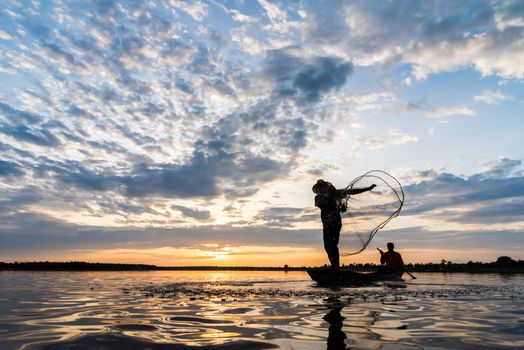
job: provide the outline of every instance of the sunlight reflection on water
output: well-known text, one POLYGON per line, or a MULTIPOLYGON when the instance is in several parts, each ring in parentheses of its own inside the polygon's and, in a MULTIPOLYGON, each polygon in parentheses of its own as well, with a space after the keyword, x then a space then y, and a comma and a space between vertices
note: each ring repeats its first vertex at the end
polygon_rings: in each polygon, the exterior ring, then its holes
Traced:
POLYGON ((170 271, 143 272, 4 272, 0 273, 0 349, 96 349, 189 349, 196 347, 242 349, 263 349, 268 348, 301 349, 347 348, 358 349, 380 348, 387 349, 515 349, 524 347, 524 305, 521 291, 524 284, 524 276, 504 276, 493 274, 417 274, 418 278, 397 286, 380 285, 361 288, 347 288, 332 290, 316 287, 304 272, 170 271))

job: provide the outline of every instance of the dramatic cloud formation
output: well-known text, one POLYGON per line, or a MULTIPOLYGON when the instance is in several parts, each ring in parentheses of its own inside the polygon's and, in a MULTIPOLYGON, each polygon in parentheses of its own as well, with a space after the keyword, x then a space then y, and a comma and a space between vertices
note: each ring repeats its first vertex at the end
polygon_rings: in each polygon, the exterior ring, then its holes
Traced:
POLYGON ((470 248, 464 240, 475 239, 475 249, 512 247, 515 259, 521 256, 523 222, 520 216, 524 203, 522 120, 524 41, 524 8, 520 1, 446 4, 438 1, 403 2, 335 1, 278 2, 265 0, 235 3, 219 1, 77 2, 59 0, 47 3, 6 1, 0 4, 0 249, 5 259, 69 257, 101 259, 117 251, 129 258, 151 254, 167 265, 166 253, 189 259, 205 258, 206 264, 246 262, 257 264, 254 252, 301 252, 294 262, 302 264, 323 263, 318 211, 312 204, 311 184, 322 176, 343 187, 356 176, 374 167, 399 175, 406 187, 406 212, 383 234, 398 239, 418 257, 417 249, 429 249, 427 234, 439 249, 470 248), (494 244, 497 233, 507 241, 494 244))
POLYGON ((426 79, 428 75, 444 71, 451 71, 471 65, 484 76, 494 74, 509 78, 524 78, 524 70, 518 63, 524 56, 524 44, 521 40, 524 28, 522 24, 522 6, 518 1, 495 4, 484 0, 472 7, 467 3, 456 4, 452 6, 446 3, 433 1, 422 1, 414 3, 400 1, 376 3, 364 1, 352 1, 350 2, 338 2, 338 6, 329 11, 318 11, 314 17, 315 25, 311 26, 309 34, 313 40, 332 45, 333 38, 337 38, 336 45, 343 43, 354 50, 355 63, 363 65, 388 64, 410 64, 413 78, 426 79), (344 21, 332 21, 324 31, 317 28, 331 22, 330 17, 339 17, 333 13, 342 14, 344 21))

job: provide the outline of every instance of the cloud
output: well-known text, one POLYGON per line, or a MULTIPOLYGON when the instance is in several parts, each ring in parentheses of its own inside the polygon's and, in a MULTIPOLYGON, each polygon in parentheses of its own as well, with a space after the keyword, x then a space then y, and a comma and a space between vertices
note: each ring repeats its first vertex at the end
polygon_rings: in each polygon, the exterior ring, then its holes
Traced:
MULTIPOLYGON (((481 230, 430 230, 424 227, 410 227, 412 228, 394 229, 389 229, 386 231, 380 231, 374 239, 373 244, 379 246, 383 246, 389 241, 395 242, 395 246, 400 249, 427 250, 429 254, 435 254, 434 252, 440 249, 457 249, 463 252, 485 249, 492 252, 496 246, 499 250, 512 251, 518 254, 518 248, 514 246, 520 247, 524 239, 521 230, 493 230, 489 229, 481 230)), ((489 261, 479 256, 478 260, 483 261, 489 261)))
POLYGON ((291 53, 289 50, 273 50, 268 52, 264 73, 275 80, 275 92, 279 97, 284 98, 289 97, 297 99, 300 103, 307 103, 318 102, 323 94, 339 89, 346 83, 347 77, 353 72, 353 67, 351 63, 336 57, 316 57, 304 59, 291 53))
POLYGON ((0 150, 4 152, 6 158, 12 158, 14 159, 19 157, 22 158, 31 159, 35 158, 34 154, 32 152, 24 150, 8 144, 0 142, 0 150))
POLYGON ((322 164, 317 166, 313 167, 306 171, 307 173, 316 177, 322 177, 322 175, 330 171, 335 171, 339 168, 334 164, 322 164))
MULTIPOLYGON (((51 251, 73 251, 77 249, 109 249, 125 247, 129 249, 151 249, 163 247, 172 247, 177 249, 202 247, 203 241, 224 246, 231 245, 236 247, 253 245, 270 247, 279 246, 302 248, 308 248, 322 252, 321 229, 304 229, 290 230, 285 228, 284 222, 273 227, 269 226, 249 226, 234 228, 227 226, 214 225, 196 228, 138 228, 134 227, 114 228, 80 225, 67 223, 41 215, 25 212, 1 216, 3 224, 0 230, 0 251, 6 256, 15 256, 21 252, 27 255, 33 253, 42 256, 51 251)), ((451 230, 447 229, 435 230, 417 226, 399 229, 387 229, 381 232, 375 237, 374 244, 381 245, 388 241, 394 241, 398 247, 418 249, 447 249, 451 247, 465 251, 480 249, 513 249, 523 243, 522 230, 493 230, 488 228, 471 230, 451 230)), ((494 218, 500 220, 512 219, 511 213, 515 214, 519 207, 515 206, 513 211, 508 215, 496 208, 494 218)), ((292 210, 283 210, 279 213, 278 208, 272 215, 297 214, 292 210)), ((203 250, 212 250, 212 247, 207 247, 203 250)), ((487 210, 484 215, 492 215, 487 210)), ((340 248, 344 250, 344 241, 340 248)), ((485 217, 480 221, 487 222, 485 217)))
POLYGON ((271 207, 263 210, 259 212, 255 219, 262 222, 269 227, 276 227, 287 228, 294 227, 296 223, 304 222, 308 222, 318 220, 319 216, 316 211, 313 213, 309 212, 303 208, 285 207, 271 207))
POLYGON ((15 176, 22 176, 24 173, 19 164, 12 162, 8 161, 0 160, 0 177, 15 176))
MULTIPOLYGON (((195 140, 193 154, 183 163, 162 163, 138 164, 132 168, 119 170, 108 168, 93 170, 74 162, 65 162, 52 167, 44 166, 54 174, 54 178, 62 184, 71 185, 86 191, 110 191, 119 192, 130 197, 158 196, 163 197, 214 197, 224 193, 232 194, 239 193, 231 190, 240 187, 252 192, 259 185, 277 178, 289 171, 292 152, 305 146, 305 124, 299 120, 287 120, 289 132, 280 133, 266 147, 274 147, 280 138, 282 146, 289 148, 288 154, 284 153, 279 154, 285 160, 276 160, 266 156, 253 154, 250 147, 262 146, 261 143, 248 142, 236 134, 239 129, 249 130, 251 122, 255 125, 264 119, 259 120, 259 115, 253 115, 254 111, 267 111, 266 107, 256 105, 253 110, 241 115, 233 114, 203 128, 199 137, 195 140), (244 118, 244 127, 238 122, 238 118, 244 118), (250 121, 246 118, 255 117, 250 121)), ((273 128, 270 120, 261 129, 271 133, 273 128)), ((279 121, 274 121, 274 126, 280 128, 279 121)))
POLYGON ((323 9, 323 4, 308 4, 305 8, 313 23, 309 25, 308 38, 313 42, 321 43, 326 51, 334 46, 351 48, 355 64, 367 66, 376 65, 406 64, 412 66, 412 76, 417 79, 426 79, 429 74, 458 69, 471 66, 483 75, 496 75, 506 78, 524 78, 524 68, 516 62, 522 61, 524 53, 524 44, 521 39, 524 28, 521 24, 524 14, 522 7, 513 2, 498 4, 483 0, 472 7, 468 2, 452 8, 438 1, 427 1, 410 4, 399 1, 377 3, 362 1, 349 2, 334 2, 329 11, 323 9), (325 23, 327 30, 321 29, 325 23))
POLYGON ((465 224, 477 223, 482 224, 492 224, 495 222, 504 222, 508 223, 515 222, 522 222, 522 215, 524 208, 524 202, 519 202, 515 203, 509 202, 505 203, 498 203, 495 205, 491 205, 480 207, 468 212, 462 213, 458 216, 452 215, 449 216, 448 220, 465 224))
POLYGON ((5 40, 11 40, 13 39, 11 35, 6 32, 2 30, 0 30, 0 39, 5 40))
POLYGON ((253 17, 246 15, 239 11, 234 9, 232 9, 228 11, 232 16, 233 19, 238 22, 248 23, 252 22, 256 22, 258 20, 254 17, 253 17))
POLYGON ((524 77, 524 71, 514 63, 515 58, 516 60, 524 58, 524 48, 522 44, 516 41, 516 37, 522 35, 522 30, 519 29, 515 30, 506 30, 503 32, 494 31, 489 33, 468 38, 462 41, 450 42, 442 42, 440 45, 428 47, 422 46, 406 54, 406 61, 412 63, 414 68, 414 76, 418 79, 424 79, 430 74, 446 71, 451 71, 465 67, 470 64, 479 72, 484 76, 497 75, 506 78, 514 78, 519 79, 524 77))
POLYGON ((210 211, 206 210, 198 210, 178 205, 173 205, 172 208, 176 210, 181 212, 184 216, 192 218, 201 221, 209 221, 210 219, 210 211))
MULTIPOLYGON (((39 202, 45 198, 38 187, 28 185, 20 189, 14 190, 2 190, 2 199, 0 199, 0 216, 5 216, 8 220, 12 214, 21 211, 25 211, 25 208, 29 205, 35 204, 39 202)), ((11 222, 16 224, 10 228, 12 228, 23 223, 16 220, 11 222)), ((8 225, 3 227, 7 229, 8 225)))
POLYGON ((0 132, 21 141, 32 143, 36 145, 50 147, 55 147, 61 144, 60 140, 52 133, 49 131, 44 129, 30 128, 24 125, 16 125, 12 126, 4 125, 0 125, 0 132))
POLYGON ((251 55, 258 55, 265 52, 268 48, 267 44, 260 41, 248 34, 246 28, 241 27, 239 28, 235 28, 231 30, 231 38, 233 42, 237 43, 242 50, 247 53, 251 55))
MULTIPOLYGON (((135 4, 131 8, 106 4, 83 5, 81 14, 66 6, 60 10, 61 23, 51 16, 49 22, 20 21, 32 39, 30 47, 19 45, 8 53, 19 57, 19 67, 23 66, 27 75, 36 74, 31 81, 37 81, 26 92, 39 103, 13 99, 0 105, 0 112, 5 118, 0 131, 9 137, 11 149, 18 149, 25 143, 47 147, 50 153, 43 158, 38 150, 28 174, 41 176, 51 187, 78 191, 79 199, 89 193, 120 195, 130 198, 169 198, 214 197, 225 195, 229 198, 254 195, 260 186, 287 174, 296 156, 307 144, 312 131, 308 116, 300 110, 283 110, 284 99, 269 90, 250 98, 253 73, 245 70, 243 64, 227 57, 221 46, 213 37, 211 27, 201 31, 191 31, 193 23, 173 17, 172 6, 188 13, 197 20, 202 20, 210 10, 204 3, 177 2, 170 5, 135 4), (140 28, 139 36, 134 28, 140 28)), ((291 102, 307 100, 309 105, 319 101, 323 94, 340 88, 344 82, 348 64, 330 56, 303 61, 287 83, 297 94, 291 102)), ((280 18, 272 4, 267 3, 274 15, 280 18)))
POLYGON ((432 118, 445 118, 453 116, 473 116, 477 113, 472 109, 466 106, 450 106, 434 107, 429 105, 425 103, 417 103, 411 102, 407 104, 407 110, 415 111, 419 110, 424 112, 427 115, 432 118))
POLYGON ((145 196, 150 195, 169 196, 192 197, 200 196, 215 197, 219 192, 216 182, 215 176, 225 175, 224 173, 232 163, 232 159, 226 154, 221 154, 210 157, 206 157, 202 152, 196 152, 191 163, 179 166, 175 165, 166 165, 158 167, 140 167, 136 169, 134 173, 120 179, 124 187, 124 193, 129 196, 145 196))
POLYGON ((504 101, 511 100, 511 97, 505 95, 499 91, 484 90, 481 95, 477 95, 473 97, 476 102, 480 102, 485 103, 491 105, 496 105, 504 101))
POLYGON ((395 128, 384 133, 376 135, 358 138, 356 142, 353 147, 356 150, 362 149, 371 150, 379 150, 391 145, 399 145, 414 142, 418 142, 418 137, 416 136, 407 134, 402 132, 399 129, 395 128))
POLYGON ((208 8, 206 4, 200 1, 192 1, 188 2, 184 1, 171 1, 171 5, 184 11, 190 15, 194 20, 198 21, 202 21, 208 14, 208 8))
POLYGON ((352 65, 347 62, 341 62, 335 59, 323 57, 321 58, 317 58, 313 64, 306 66, 303 70, 298 73, 294 79, 293 86, 302 92, 306 100, 311 101, 319 101, 321 92, 327 92, 331 90, 336 90, 345 84, 347 75, 349 75, 352 71, 352 65))
POLYGON ((524 19, 522 15, 524 8, 522 4, 518 1, 509 1, 509 2, 502 4, 495 15, 495 21, 498 29, 503 30, 509 27, 524 27, 524 19))
POLYGON ((270 21, 272 30, 280 32, 286 32, 289 27, 287 16, 287 12, 279 7, 277 4, 270 2, 266 0, 258 0, 259 4, 261 5, 270 21))
POLYGON ((455 222, 468 223, 487 223, 505 225, 522 221, 522 218, 514 214, 524 201, 524 177, 521 170, 516 170, 521 166, 521 161, 504 158, 497 163, 493 163, 483 172, 465 177, 443 172, 426 171, 421 174, 415 174, 414 178, 420 178, 419 182, 405 186, 406 200, 404 213, 411 215, 426 214, 434 218, 439 213, 441 219, 455 222), (504 211, 508 212, 506 219, 502 220, 504 211), (493 215, 488 214, 492 209, 493 215))
POLYGON ((13 123, 21 122, 29 124, 36 124, 41 122, 44 118, 37 114, 30 112, 14 108, 9 105, 5 103, 0 102, 0 111, 2 116, 6 119, 13 123))
POLYGON ((113 175, 102 172, 97 172, 91 171, 81 166, 74 166, 70 168, 55 168, 49 169, 56 173, 55 179, 61 183, 67 185, 71 185, 81 190, 90 191, 107 191, 112 188, 113 183, 116 179, 113 175))
POLYGON ((0 230, 0 250, 4 252, 9 251, 30 250, 97 249, 104 249, 120 247, 124 246, 128 248, 141 248, 174 247, 178 248, 198 246, 206 242, 217 244, 240 246, 245 245, 274 246, 287 245, 291 239, 293 245, 305 247, 318 246, 321 236, 318 230, 309 230, 293 231, 285 229, 262 226, 238 227, 211 225, 195 228, 155 228, 151 227, 141 228, 126 227, 122 228, 99 227, 66 223, 43 215, 25 212, 1 216, 3 224, 0 230))
POLYGON ((337 1, 329 0, 327 1, 317 1, 314 8, 309 10, 306 14, 306 23, 305 30, 309 38, 315 42, 324 43, 339 43, 343 41, 344 37, 350 30, 345 17, 340 12, 343 7, 343 1, 337 1))
POLYGON ((396 99, 394 93, 390 92, 376 92, 378 93, 355 94, 348 96, 347 100, 356 104, 356 110, 359 111, 372 110, 376 110, 385 109, 387 105, 396 99))
POLYGON ((462 106, 458 106, 456 107, 442 107, 436 108, 427 112, 430 117, 435 118, 446 118, 452 116, 472 116, 477 115, 475 111, 468 107, 462 106))
MULTIPOLYGON (((53 204, 46 196, 54 197, 55 193, 46 193, 35 187, 16 192, 3 193, 0 203, 0 218, 3 223, 0 233, 0 247, 11 252, 21 250, 42 252, 47 250, 116 248, 124 245, 130 248, 189 247, 207 242, 238 245, 299 246, 320 249, 321 237, 319 229, 289 229, 299 223, 318 221, 318 213, 314 208, 288 207, 270 207, 260 210, 252 222, 233 227, 229 224, 172 228, 150 227, 139 228, 128 226, 117 228, 67 223, 60 219, 26 210, 43 202, 48 206, 53 204)), ((522 222, 521 213, 524 202, 524 178, 520 174, 521 161, 504 158, 496 162, 487 163, 485 171, 467 177, 431 170, 411 174, 411 183, 405 186, 406 200, 401 216, 411 218, 429 218, 433 220, 446 222, 450 225, 473 224, 486 225, 481 230, 419 227, 400 229, 390 229, 378 235, 377 244, 381 242, 380 237, 387 234, 387 240, 393 240, 404 248, 411 247, 463 247, 467 249, 486 247, 495 243, 499 247, 505 246, 503 240, 497 244, 496 240, 505 237, 512 240, 506 246, 513 246, 523 233, 514 229, 492 228, 494 223, 508 224, 522 222)), ((100 205, 114 214, 118 209, 127 215, 146 212, 157 216, 159 211, 145 211, 144 203, 129 203, 117 201, 100 205)), ((174 204, 171 208, 199 221, 208 222, 212 211, 174 204)))
POLYGON ((504 157, 494 161, 486 162, 484 165, 484 170, 481 174, 476 177, 480 176, 484 178, 505 178, 515 176, 523 176, 523 170, 521 169, 522 161, 517 159, 511 159, 504 157))
POLYGON ((282 171, 286 171, 287 166, 267 158, 259 157, 254 157, 247 159, 242 163, 236 161, 235 155, 226 153, 219 149, 216 154, 207 156, 202 152, 196 151, 191 162, 183 165, 169 164, 140 165, 125 174, 118 174, 110 169, 98 171, 93 171, 79 165, 67 164, 63 167, 54 167, 48 169, 56 174, 54 178, 62 184, 69 185, 85 191, 118 192, 130 197, 144 197, 151 196, 184 198, 193 197, 203 197, 212 198, 222 193, 232 193, 227 186, 222 188, 217 184, 220 179, 228 180, 234 186, 243 186, 247 189, 258 184, 272 180, 280 176, 282 171))

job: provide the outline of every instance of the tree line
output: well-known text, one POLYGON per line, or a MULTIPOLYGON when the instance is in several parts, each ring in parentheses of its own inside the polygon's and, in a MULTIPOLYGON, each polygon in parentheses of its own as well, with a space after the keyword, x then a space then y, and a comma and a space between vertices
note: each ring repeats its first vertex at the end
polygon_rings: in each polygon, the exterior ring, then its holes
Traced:
MULTIPOLYGON (((289 271, 302 271, 313 268, 319 268, 314 266, 304 266, 296 267, 285 265, 281 267, 218 266, 160 266, 144 264, 100 263, 94 263, 78 261, 64 262, 36 261, 30 262, 0 262, 0 270, 15 270, 68 271, 143 271, 166 270, 212 270, 225 271, 229 270, 244 271, 276 271, 280 270, 289 271)), ((406 270, 412 272, 469 272, 473 273, 486 272, 513 273, 524 273, 524 260, 514 260, 507 256, 501 256, 494 262, 476 262, 470 261, 466 263, 455 263, 444 259, 437 263, 411 263, 406 265, 406 270)), ((342 267, 360 271, 372 271, 377 269, 380 265, 372 263, 353 263, 342 267)))

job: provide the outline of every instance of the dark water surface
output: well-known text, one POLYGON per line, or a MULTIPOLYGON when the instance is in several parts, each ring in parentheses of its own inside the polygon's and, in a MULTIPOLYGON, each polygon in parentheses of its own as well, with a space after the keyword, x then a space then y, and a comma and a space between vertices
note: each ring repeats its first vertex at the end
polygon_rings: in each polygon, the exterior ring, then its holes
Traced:
POLYGON ((334 290, 316 287, 305 272, 220 272, 198 271, 114 272, 2 272, 0 276, 0 349, 273 349, 380 349, 524 349, 524 275, 419 273, 415 281, 406 276, 406 283, 386 283, 373 286, 334 290))

